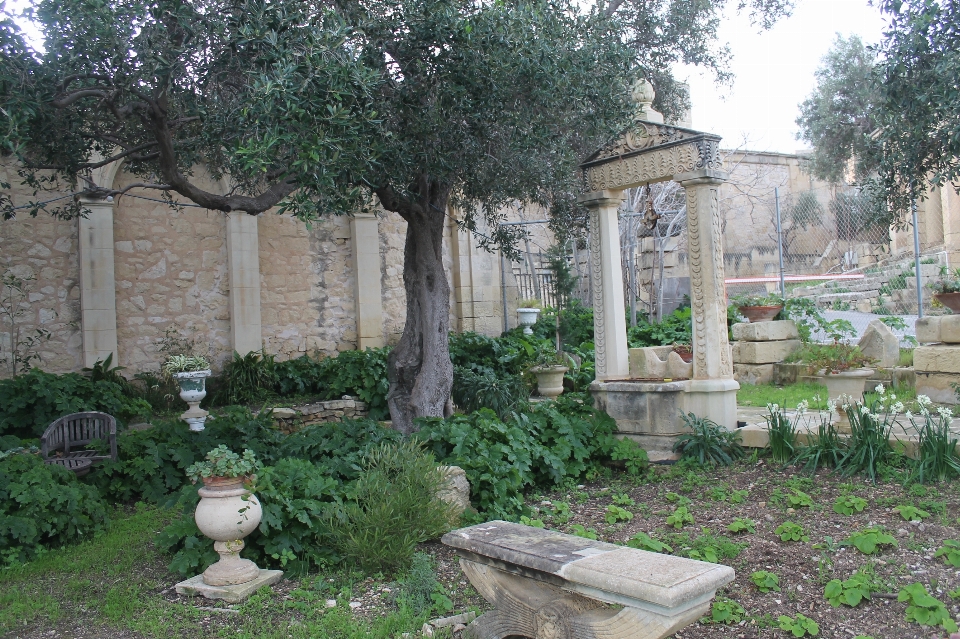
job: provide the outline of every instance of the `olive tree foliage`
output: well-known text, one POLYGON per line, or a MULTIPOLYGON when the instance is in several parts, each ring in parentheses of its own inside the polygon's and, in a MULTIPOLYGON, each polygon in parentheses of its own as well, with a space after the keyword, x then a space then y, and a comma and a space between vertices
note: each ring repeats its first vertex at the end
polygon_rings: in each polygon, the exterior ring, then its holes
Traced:
POLYGON ((876 145, 870 135, 877 129, 876 110, 879 93, 875 80, 875 52, 863 44, 859 36, 853 35, 848 38, 838 36, 816 72, 816 87, 809 97, 800 104, 800 115, 796 121, 799 127, 798 138, 812 144, 813 150, 808 169, 814 177, 833 184, 844 184, 851 178, 858 182, 876 171, 876 145))
POLYGON ((500 224, 503 205, 516 201, 540 204, 558 219, 558 227, 583 222, 575 201, 582 188, 576 166, 589 153, 632 122, 631 85, 641 76, 658 86, 657 108, 670 115, 687 105, 669 70, 675 62, 697 65, 726 80, 727 49, 716 39, 720 15, 725 6, 750 12, 761 28, 791 9, 790 0, 599 0, 593 5, 567 0, 476 1, 426 0, 42 0, 36 15, 45 30, 45 54, 32 53, 8 20, 0 30, 4 63, 0 76, 0 144, 21 161, 23 179, 39 191, 62 181, 91 196, 114 195, 108 185, 88 185, 82 178, 96 163, 119 159, 142 180, 136 188, 173 192, 211 209, 256 214, 274 208, 307 220, 376 203, 407 221, 403 277, 407 303, 404 333, 390 355, 390 410, 396 429, 410 433, 417 417, 447 414, 453 373, 447 348, 449 287, 442 263, 442 238, 451 219, 508 251, 517 236, 500 224), (233 189, 225 195, 203 191, 191 173, 198 165, 228 179, 233 189))
POLYGON ((871 185, 889 204, 889 222, 900 223, 913 200, 924 198, 930 187, 960 182, 960 3, 955 0, 885 0, 880 6, 891 19, 881 44, 877 83, 880 88, 877 142, 879 156, 878 177, 871 185))

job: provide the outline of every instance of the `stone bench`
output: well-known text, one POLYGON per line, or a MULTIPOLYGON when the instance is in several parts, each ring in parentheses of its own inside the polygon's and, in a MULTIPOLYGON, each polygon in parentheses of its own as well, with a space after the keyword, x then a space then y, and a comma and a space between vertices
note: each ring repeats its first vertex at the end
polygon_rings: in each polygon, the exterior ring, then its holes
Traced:
POLYGON ((474 587, 496 609, 480 616, 468 626, 467 635, 476 639, 501 639, 512 636, 542 639, 662 639, 707 615, 716 590, 734 579, 734 570, 730 567, 644 551, 503 521, 493 521, 449 532, 441 541, 456 550, 463 570, 474 587))

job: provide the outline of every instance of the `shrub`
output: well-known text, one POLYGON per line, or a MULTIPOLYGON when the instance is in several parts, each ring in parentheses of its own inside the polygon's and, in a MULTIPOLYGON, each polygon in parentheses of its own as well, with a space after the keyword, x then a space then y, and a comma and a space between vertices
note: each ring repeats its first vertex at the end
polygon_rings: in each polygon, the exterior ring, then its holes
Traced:
POLYGON ((113 415, 122 423, 131 419, 149 415, 152 409, 145 401, 135 398, 121 385, 107 379, 92 380, 88 377, 77 373, 69 373, 61 375, 50 374, 35 368, 22 375, 10 379, 0 380, 0 435, 10 434, 26 438, 39 437, 52 422, 63 415, 85 411, 100 411, 113 415))
POLYGON ((387 359, 390 348, 366 349, 362 351, 344 351, 335 357, 318 359, 305 355, 298 359, 275 363, 273 369, 276 376, 275 389, 282 395, 316 394, 323 400, 339 399, 346 394, 355 396, 368 405, 369 418, 375 420, 384 419, 389 413, 386 398, 389 387, 387 375, 387 359))
POLYGON ((232 359, 227 362, 217 381, 212 402, 218 405, 239 404, 248 404, 264 400, 278 385, 279 380, 274 357, 261 351, 252 351, 242 356, 234 350, 232 359))
POLYGON ((485 407, 494 411, 500 419, 506 419, 513 411, 518 410, 529 397, 529 391, 521 375, 499 375, 489 369, 478 372, 457 366, 454 370, 454 380, 452 390, 452 398, 457 407, 466 412, 474 412, 485 407))
POLYGON ((106 503, 95 489, 78 481, 73 473, 61 466, 45 464, 38 456, 29 454, 12 454, 0 460, 0 565, 29 561, 45 549, 59 547, 80 537, 91 536, 105 529, 109 524, 106 503))
MULTIPOLYGON (((335 558, 321 532, 319 522, 332 501, 343 498, 343 486, 328 475, 323 467, 301 459, 284 459, 262 469, 258 476, 256 493, 262 505, 263 515, 258 529, 245 539, 246 546, 243 555, 263 566, 280 566, 286 570, 301 574, 335 558)), ((197 528, 193 516, 198 501, 197 486, 187 485, 180 492, 176 507, 181 514, 180 519, 166 527, 157 537, 157 546, 174 555, 170 565, 171 570, 184 575, 201 571, 219 558, 213 550, 213 542, 202 535, 197 528)))
POLYGON ((331 508, 323 522, 333 546, 346 558, 371 571, 389 571, 409 566, 417 544, 440 535, 450 529, 457 519, 452 505, 439 498, 444 479, 433 458, 415 440, 396 445, 386 444, 370 451, 359 479, 349 492, 349 499, 331 508))
POLYGON ((738 440, 737 433, 732 431, 728 431, 711 420, 699 417, 692 413, 681 414, 685 425, 693 431, 680 435, 674 443, 673 450, 680 452, 682 457, 696 459, 700 464, 721 465, 729 465, 744 455, 744 451, 738 440))
POLYGON ((432 418, 417 420, 421 430, 417 435, 442 463, 459 466, 465 470, 471 486, 473 504, 482 512, 492 516, 514 518, 523 511, 522 493, 525 488, 536 485, 553 486, 569 478, 577 478, 597 469, 601 461, 608 459, 616 441, 612 435, 615 425, 611 417, 584 404, 575 395, 564 395, 551 402, 543 402, 529 407, 527 411, 502 422, 489 408, 470 415, 456 415, 447 419, 432 418))
POLYGON ((638 325, 628 327, 628 343, 631 348, 677 344, 692 344, 692 311, 690 306, 677 310, 665 317, 658 323, 643 321, 638 316, 638 325))
POLYGON ((807 445, 800 447, 794 458, 794 463, 802 467, 804 471, 814 474, 819 467, 835 467, 839 465, 843 455, 844 445, 828 414, 826 417, 821 416, 817 434, 807 445))

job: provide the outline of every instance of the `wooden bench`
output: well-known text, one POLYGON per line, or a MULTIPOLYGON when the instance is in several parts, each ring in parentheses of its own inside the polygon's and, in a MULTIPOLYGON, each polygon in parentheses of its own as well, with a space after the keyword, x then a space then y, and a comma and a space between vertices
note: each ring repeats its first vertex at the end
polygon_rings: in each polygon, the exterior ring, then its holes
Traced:
POLYGON ((64 416, 54 421, 46 430, 41 438, 41 452, 45 463, 60 465, 74 472, 79 476, 85 475, 95 462, 106 459, 117 460, 117 443, 116 439, 117 429, 116 419, 112 416, 101 412, 84 412, 64 416), (108 443, 110 452, 107 456, 86 448, 97 439, 108 443))
POLYGON ((662 639, 707 615, 716 590, 734 579, 734 570, 730 567, 644 551, 503 521, 493 521, 449 532, 441 541, 457 551, 463 571, 476 589, 496 609, 480 616, 468 626, 467 635, 476 639, 500 639, 513 636, 542 639, 662 639))

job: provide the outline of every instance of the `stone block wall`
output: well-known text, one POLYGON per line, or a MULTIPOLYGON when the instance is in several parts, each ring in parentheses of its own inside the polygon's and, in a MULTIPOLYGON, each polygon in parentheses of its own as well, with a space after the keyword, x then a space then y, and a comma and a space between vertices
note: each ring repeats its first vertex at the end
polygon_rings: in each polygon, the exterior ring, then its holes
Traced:
MULTIPOLYGON (((50 337, 38 350, 42 360, 35 364, 53 372, 64 372, 78 369, 83 366, 80 324, 80 300, 77 220, 61 220, 41 212, 37 217, 31 217, 28 210, 22 210, 13 220, 0 220, 0 276, 8 274, 27 280, 28 291, 18 323, 22 336, 40 328, 50 332, 50 337)), ((37 199, 52 199, 66 193, 50 192, 34 197, 31 190, 20 186, 15 168, 6 163, 0 163, 0 181, 11 184, 13 188, 4 191, 18 204, 37 199)), ((0 377, 10 376, 9 356, 13 329, 6 319, 0 316, 0 377)), ((10 292, 0 288, 0 301, 10 292)))
MULTIPOLYGON (((126 366, 129 374, 158 369, 164 355, 158 349, 167 330, 198 343, 218 370, 232 355, 238 335, 233 323, 247 321, 245 352, 262 347, 282 361, 310 352, 329 356, 358 347, 357 277, 350 217, 327 217, 311 227, 291 217, 267 213, 257 216, 255 225, 239 225, 254 235, 254 287, 259 279, 259 303, 249 318, 231 317, 251 305, 237 298, 247 290, 231 291, 231 281, 250 283, 237 276, 237 269, 250 270, 249 263, 230 264, 246 258, 250 252, 230 252, 230 237, 237 238, 225 214, 182 202, 185 206, 173 209, 153 192, 135 190, 116 200, 95 203, 108 230, 112 219, 112 239, 94 238, 95 255, 82 259, 78 221, 62 221, 42 213, 35 219, 26 214, 0 224, 0 275, 8 272, 25 278, 36 277, 20 325, 25 332, 41 327, 52 332, 52 337, 41 349, 41 367, 54 373, 76 370, 115 350, 114 363, 126 366), (103 290, 91 288, 83 301, 81 272, 103 269, 105 255, 110 268, 97 272, 96 283, 107 274, 114 280, 113 300, 100 300, 103 290), (84 328, 84 308, 96 308, 98 325, 84 328), (114 347, 109 345, 113 325, 104 326, 104 308, 116 323, 114 347)), ((498 335, 503 324, 498 257, 484 252, 469 234, 459 231, 451 220, 443 239, 443 262, 448 274, 451 330, 473 330, 498 335)), ((398 215, 381 211, 371 222, 376 231, 381 306, 374 317, 382 315, 382 344, 398 342, 405 322, 405 294, 402 277, 406 224, 398 215)), ((119 188, 139 180, 121 169, 95 175, 96 183, 119 188)), ((224 188, 198 168, 196 174, 201 186, 214 192, 224 188)), ((0 360, 9 349, 10 327, 0 322, 0 360)), ((15 168, 0 162, 0 179, 17 185, 15 168)), ((15 185, 10 194, 16 202, 28 202, 33 194, 15 185)), ((0 361, 0 377, 11 373, 0 361)))
POLYGON ((949 316, 919 318, 916 322, 916 336, 921 345, 914 350, 914 370, 916 378, 916 393, 928 396, 937 403, 958 404, 957 394, 952 385, 960 383, 960 315, 947 315, 949 316))
POLYGON ((780 362, 801 346, 798 332, 795 322, 791 320, 748 323, 738 323, 733 325, 732 330, 734 341, 732 347, 735 379, 742 384, 763 384, 772 382, 774 378, 774 364, 780 362))

